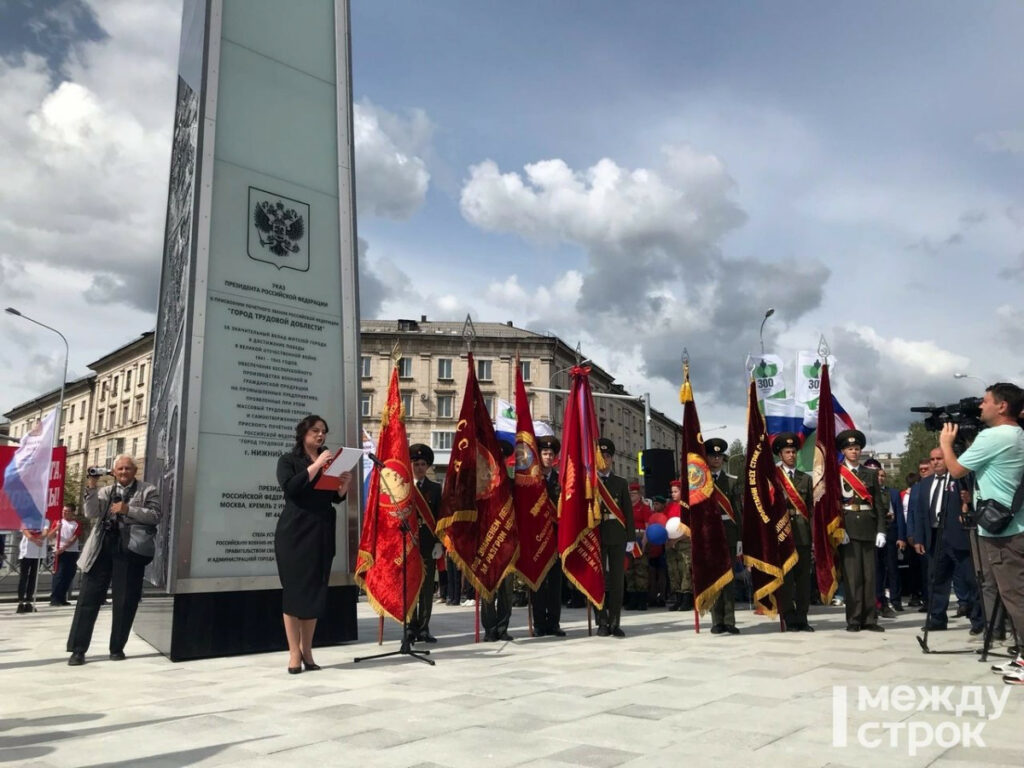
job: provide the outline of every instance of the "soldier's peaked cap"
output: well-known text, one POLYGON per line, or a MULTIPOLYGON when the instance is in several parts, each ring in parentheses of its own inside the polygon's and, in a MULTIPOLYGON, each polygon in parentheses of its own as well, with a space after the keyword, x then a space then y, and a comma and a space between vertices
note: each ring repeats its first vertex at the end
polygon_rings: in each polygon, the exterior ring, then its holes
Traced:
POLYGON ((772 443, 772 449, 774 454, 779 454, 783 448, 793 448, 799 450, 799 438, 795 433, 787 432, 776 435, 772 443))
POLYGON ((863 449, 866 444, 866 438, 863 432, 855 429, 841 431, 836 437, 836 445, 839 450, 856 445, 863 449))
POLYGON ((599 449, 614 455, 616 451, 614 442, 608 438, 603 437, 598 440, 597 444, 599 449))
POLYGON ((705 442, 705 449, 706 453, 709 457, 714 456, 725 456, 728 451, 728 445, 724 439, 720 438, 711 438, 705 442))
POLYGON ((433 465, 434 461, 434 455, 432 450, 429 446, 420 443, 410 445, 409 449, 410 455, 410 461, 425 460, 429 465, 433 465))
POLYGON ((561 446, 559 439, 551 435, 545 435, 537 438, 538 451, 550 450, 559 455, 561 446))

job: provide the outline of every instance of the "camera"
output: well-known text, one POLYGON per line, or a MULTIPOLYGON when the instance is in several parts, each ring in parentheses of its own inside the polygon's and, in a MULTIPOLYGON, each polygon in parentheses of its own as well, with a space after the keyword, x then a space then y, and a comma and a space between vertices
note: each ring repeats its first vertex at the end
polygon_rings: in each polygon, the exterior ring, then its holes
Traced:
POLYGON ((954 452, 958 455, 963 452, 985 426, 981 419, 980 407, 982 399, 978 397, 969 397, 945 406, 923 406, 910 408, 910 412, 930 414, 923 420, 926 429, 934 432, 941 431, 944 425, 948 423, 957 425, 958 429, 957 439, 954 445, 954 452))
POLYGON ((87 470, 87 475, 90 477, 102 477, 110 474, 110 471, 104 467, 89 467, 87 470))

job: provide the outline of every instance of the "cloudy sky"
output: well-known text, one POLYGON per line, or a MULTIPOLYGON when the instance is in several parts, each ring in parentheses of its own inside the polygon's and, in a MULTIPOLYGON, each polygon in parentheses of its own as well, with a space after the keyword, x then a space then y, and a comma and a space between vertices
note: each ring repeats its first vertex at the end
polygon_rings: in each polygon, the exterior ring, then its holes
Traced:
MULTIPOLYGON (((1018 2, 586 2, 448 0, 441 3, 354 0, 352 14, 363 316, 505 321, 556 334, 610 371, 632 392, 651 391, 657 407, 677 418, 681 352, 686 347, 704 425, 726 424, 728 439, 743 436, 746 355, 758 351, 758 327, 767 307, 766 346, 789 361, 824 335, 836 357, 835 392, 878 448, 899 449, 912 405, 949 402, 978 391, 979 382, 953 380, 958 370, 988 380, 1024 380, 1024 306, 1024 84, 1019 45, 1024 6, 1018 2)), ((71 377, 85 373, 88 363, 154 325, 180 20, 180 2, 0 1, 0 301, 63 330, 71 343, 71 377)), ((53 334, 0 314, 0 410, 57 385, 64 356, 53 334)))

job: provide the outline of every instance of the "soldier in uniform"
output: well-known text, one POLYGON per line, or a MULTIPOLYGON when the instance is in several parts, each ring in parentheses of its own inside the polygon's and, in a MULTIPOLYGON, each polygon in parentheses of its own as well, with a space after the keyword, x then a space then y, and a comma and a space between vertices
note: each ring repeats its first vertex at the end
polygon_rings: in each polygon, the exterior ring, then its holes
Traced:
MULTIPOLYGON (((484 641, 493 642, 500 640, 509 641, 515 640, 507 631, 510 624, 513 600, 514 582, 514 574, 507 574, 497 587, 491 599, 481 599, 481 623, 485 630, 484 641)), ((498 441, 505 461, 508 480, 510 484, 514 477, 514 463, 509 463, 514 455, 514 445, 508 441, 503 439, 498 441)))
POLYGON ((793 433, 780 433, 775 438, 772 445, 773 452, 780 458, 780 468, 786 493, 787 504, 798 561, 786 576, 780 592, 780 610, 788 631, 814 631, 807 621, 812 589, 812 534, 811 519, 813 511, 813 481, 810 475, 796 469, 796 459, 799 446, 798 436, 793 433))
POLYGON ((877 624, 878 616, 875 601, 875 547, 885 547, 886 539, 888 500, 884 498, 875 470, 860 465, 860 454, 866 443, 865 435, 858 430, 843 430, 836 438, 837 448, 842 451, 844 459, 840 466, 841 501, 845 534, 840 549, 848 631, 855 632, 865 630, 880 632, 885 630, 877 624))
POLYGON ((607 470, 599 475, 613 503, 619 508, 625 522, 625 527, 602 500, 601 504, 602 520, 599 527, 604 570, 605 590, 604 606, 596 612, 599 636, 626 637, 620 626, 624 587, 624 556, 627 551, 631 554, 636 545, 630 537, 635 529, 632 505, 629 497, 627 480, 612 473, 611 462, 615 452, 615 445, 609 438, 600 438, 597 445, 604 457, 607 470))
MULTIPOLYGON (((692 587, 692 543, 688 535, 667 541, 665 555, 667 563, 669 589, 674 598, 667 604, 668 610, 688 611, 693 609, 694 603, 692 587)), ((668 518, 681 517, 682 483, 677 479, 670 482, 671 499, 665 509, 668 518)))
POLYGON ((637 483, 631 483, 629 487, 629 494, 632 505, 635 528, 633 539, 637 544, 632 554, 626 556, 627 563, 625 576, 626 584, 626 592, 623 606, 625 610, 647 610, 648 602, 649 570, 651 566, 645 536, 648 519, 652 511, 641 496, 641 486, 637 483))
MULTIPOLYGON (((720 494, 716 493, 716 504, 720 512, 730 553, 738 558, 740 554, 739 544, 742 520, 741 515, 742 505, 740 485, 736 477, 729 475, 723 468, 728 449, 726 441, 720 438, 713 438, 705 441, 705 449, 709 468, 713 474, 716 487, 720 494)), ((729 582, 722 590, 712 607, 712 622, 711 633, 716 634, 726 633, 739 635, 740 631, 735 625, 735 601, 733 583, 729 582)))
MULTIPOLYGON (((429 624, 432 610, 436 563, 436 559, 443 554, 443 547, 428 525, 421 520, 419 530, 419 545, 424 573, 424 579, 418 598, 416 610, 409 625, 409 631, 413 642, 420 641, 428 643, 437 643, 436 638, 429 633, 429 624)), ((436 520, 440 512, 442 486, 426 477, 426 473, 433 464, 434 456, 431 448, 423 444, 412 444, 409 449, 414 480, 420 494, 422 495, 436 520)))
MULTIPOLYGON (((549 635, 563 638, 567 634, 560 628, 561 598, 563 575, 560 558, 556 557, 554 562, 532 597, 532 605, 535 637, 549 635)), ((561 487, 558 472, 554 465, 560 451, 560 441, 553 436, 542 436, 537 438, 542 468, 549 498, 557 509, 561 487)), ((557 520, 555 526, 555 537, 557 542, 557 520)))

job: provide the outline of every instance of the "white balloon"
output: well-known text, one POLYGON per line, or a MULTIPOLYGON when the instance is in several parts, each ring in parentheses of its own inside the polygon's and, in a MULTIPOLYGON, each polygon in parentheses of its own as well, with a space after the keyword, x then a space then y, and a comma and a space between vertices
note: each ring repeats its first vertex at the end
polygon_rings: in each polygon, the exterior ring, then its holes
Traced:
POLYGON ((685 532, 685 527, 681 522, 680 517, 670 517, 667 521, 665 526, 669 539, 677 539, 682 537, 685 532))

